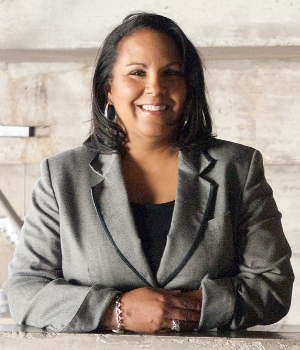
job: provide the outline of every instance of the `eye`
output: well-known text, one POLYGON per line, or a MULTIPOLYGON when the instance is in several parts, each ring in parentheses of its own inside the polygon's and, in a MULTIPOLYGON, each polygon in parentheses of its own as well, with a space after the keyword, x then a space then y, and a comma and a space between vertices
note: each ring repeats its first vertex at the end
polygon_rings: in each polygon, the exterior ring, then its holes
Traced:
POLYGON ((146 72, 143 70, 135 70, 131 72, 130 71, 130 75, 141 76, 146 76, 146 72))
POLYGON ((183 74, 181 70, 171 69, 167 69, 164 73, 165 75, 170 76, 183 76, 183 74))

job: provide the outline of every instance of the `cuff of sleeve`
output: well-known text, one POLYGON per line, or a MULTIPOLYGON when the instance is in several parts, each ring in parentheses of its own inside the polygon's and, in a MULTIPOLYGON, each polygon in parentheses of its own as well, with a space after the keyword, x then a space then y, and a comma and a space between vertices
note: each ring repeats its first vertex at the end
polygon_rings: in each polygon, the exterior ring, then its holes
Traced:
POLYGON ((98 326, 101 319, 106 309, 107 309, 111 302, 120 292, 116 290, 108 288, 103 289, 97 285, 93 285, 89 291, 80 307, 70 323, 60 331, 69 332, 89 332, 95 330, 98 326))
POLYGON ((234 287, 232 281, 232 279, 228 278, 212 280, 207 276, 202 280, 202 307, 200 320, 199 325, 199 329, 210 329, 224 327, 229 326, 233 315, 235 303, 235 298, 234 287))

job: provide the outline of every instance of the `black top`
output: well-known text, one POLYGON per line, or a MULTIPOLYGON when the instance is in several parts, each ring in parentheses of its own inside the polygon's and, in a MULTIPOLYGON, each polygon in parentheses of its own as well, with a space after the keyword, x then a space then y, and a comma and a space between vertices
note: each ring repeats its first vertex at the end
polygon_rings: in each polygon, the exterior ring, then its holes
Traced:
POLYGON ((157 272, 165 247, 168 233, 170 228, 172 217, 175 201, 159 204, 143 204, 131 203, 131 205, 136 226, 142 243, 142 247, 151 268, 154 276, 156 276, 157 272))

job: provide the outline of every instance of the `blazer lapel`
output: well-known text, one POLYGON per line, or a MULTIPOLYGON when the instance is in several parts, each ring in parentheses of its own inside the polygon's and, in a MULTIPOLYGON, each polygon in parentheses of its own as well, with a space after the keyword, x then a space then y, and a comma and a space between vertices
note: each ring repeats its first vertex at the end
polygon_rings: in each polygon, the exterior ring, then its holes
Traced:
POLYGON ((158 281, 160 286, 164 287, 173 279, 188 261, 200 242, 201 237, 206 225, 207 219, 213 203, 215 185, 207 180, 204 175, 215 163, 214 159, 207 153, 196 154, 196 156, 192 154, 186 155, 180 152, 178 163, 178 181, 176 199, 170 231, 168 235, 166 246, 160 265, 157 276, 158 281))
POLYGON ((152 273, 147 260, 143 252, 141 242, 137 232, 128 199, 124 181, 123 179, 120 160, 117 153, 109 155, 101 155, 100 161, 96 156, 90 165, 94 172, 92 183, 92 194, 98 215, 105 230, 106 234, 121 258, 130 268, 147 286, 156 287, 157 283, 153 277, 152 273))

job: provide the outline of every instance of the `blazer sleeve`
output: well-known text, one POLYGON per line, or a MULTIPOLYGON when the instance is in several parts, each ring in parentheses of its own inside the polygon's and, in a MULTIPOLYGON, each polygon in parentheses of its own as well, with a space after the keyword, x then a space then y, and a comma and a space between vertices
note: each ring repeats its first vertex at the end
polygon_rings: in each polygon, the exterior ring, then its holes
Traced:
POLYGON ((233 230, 235 236, 238 273, 232 277, 213 279, 208 275, 202 280, 203 298, 203 304, 200 327, 204 329, 219 328, 239 329, 257 325, 264 325, 274 323, 278 321, 287 314, 290 306, 294 276, 290 262, 291 250, 282 230, 281 217, 274 200, 271 188, 267 183, 264 174, 262 156, 258 151, 254 151, 243 188, 240 208, 236 218, 236 226, 233 230))
POLYGON ((8 296, 12 318, 19 324, 28 325, 42 328, 46 327, 55 331, 76 332, 88 332, 96 329, 103 314, 108 306, 118 293, 118 291, 110 288, 103 288, 98 285, 86 286, 73 284, 65 279, 62 272, 62 261, 60 241, 60 226, 59 209, 53 189, 47 159, 41 165, 42 176, 33 189, 31 205, 25 219, 20 239, 15 252, 14 258, 9 267, 9 280, 4 284, 4 289, 8 296))

